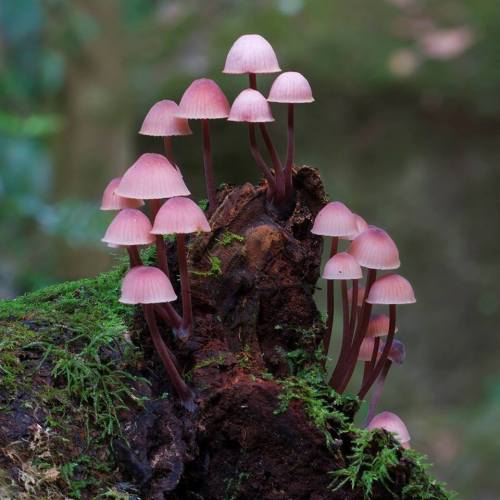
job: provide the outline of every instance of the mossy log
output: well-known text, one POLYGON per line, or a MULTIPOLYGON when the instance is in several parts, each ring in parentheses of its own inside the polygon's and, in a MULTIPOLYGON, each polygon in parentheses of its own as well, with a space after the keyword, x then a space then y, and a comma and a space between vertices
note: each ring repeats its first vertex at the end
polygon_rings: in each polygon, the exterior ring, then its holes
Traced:
MULTIPOLYGON (((0 469, 0 498, 23 498, 268 499, 449 498, 449 494, 425 472, 419 455, 402 449, 387 433, 362 431, 351 424, 359 403, 354 396, 338 396, 324 383, 318 344, 325 328, 313 299, 319 274, 322 240, 310 233, 314 216, 326 201, 318 172, 305 166, 295 173, 296 202, 288 214, 274 212, 266 199, 265 186, 222 187, 218 193, 220 204, 211 221, 213 233, 193 237, 188 244, 195 323, 192 337, 184 343, 175 340, 167 327, 161 324, 165 339, 179 360, 179 367, 196 393, 197 410, 191 414, 177 404, 149 338, 141 312, 117 303, 124 264, 96 279, 60 285, 0 305, 0 469)), ((171 276, 176 276, 175 247, 168 245, 171 276)), ((142 256, 152 262, 151 251, 142 256)))

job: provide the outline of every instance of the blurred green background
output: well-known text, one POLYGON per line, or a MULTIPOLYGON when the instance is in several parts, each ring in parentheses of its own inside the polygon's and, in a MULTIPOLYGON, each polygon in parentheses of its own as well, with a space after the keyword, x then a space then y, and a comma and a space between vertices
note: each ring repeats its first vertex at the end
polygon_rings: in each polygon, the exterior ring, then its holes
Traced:
MULTIPOLYGON (((3 0, 0 4, 0 298, 6 298, 57 281, 91 275, 110 267, 115 257, 99 241, 111 215, 97 211, 101 193, 108 179, 123 172, 142 151, 161 151, 161 141, 138 136, 137 131, 148 108, 160 98, 178 99, 191 80, 205 75, 216 79, 231 100, 246 83, 245 78, 220 74, 228 48, 241 33, 260 33, 273 44, 283 69, 298 70, 310 79, 317 103, 298 107, 297 114, 297 160, 320 168, 331 198, 342 200, 370 222, 387 229, 399 245, 403 264, 401 272, 412 280, 419 300, 416 306, 401 309, 400 336, 409 349, 406 364, 393 369, 380 407, 399 413, 408 424, 416 448, 429 455, 436 475, 465 498, 481 500, 500 498, 500 342, 498 338, 500 265, 499 210, 500 171, 500 2, 493 0, 349 0, 184 1, 140 0, 3 0)), ((218 182, 258 181, 258 175, 247 148, 245 128, 220 121, 213 126, 214 157, 218 182)), ((196 135, 175 140, 178 158, 195 199, 204 197, 198 124, 192 124, 196 135)), ((276 122, 271 128, 281 149, 284 145, 283 109, 275 108, 276 122)), ((267 91, 272 77, 260 78, 261 87, 267 91)))

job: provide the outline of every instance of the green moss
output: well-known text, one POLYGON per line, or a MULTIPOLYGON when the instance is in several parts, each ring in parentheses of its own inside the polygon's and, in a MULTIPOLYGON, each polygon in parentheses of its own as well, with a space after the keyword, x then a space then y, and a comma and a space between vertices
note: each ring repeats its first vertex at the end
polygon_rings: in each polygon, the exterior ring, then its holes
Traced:
POLYGON ((218 244, 219 244, 223 246, 228 246, 232 244, 234 242, 240 242, 240 243, 244 241, 244 237, 226 230, 222 235, 221 237, 217 239, 218 244))
POLYGON ((219 257, 215 256, 209 256, 210 265, 210 269, 206 271, 191 271, 191 275, 202 277, 216 277, 222 275, 222 263, 219 257))

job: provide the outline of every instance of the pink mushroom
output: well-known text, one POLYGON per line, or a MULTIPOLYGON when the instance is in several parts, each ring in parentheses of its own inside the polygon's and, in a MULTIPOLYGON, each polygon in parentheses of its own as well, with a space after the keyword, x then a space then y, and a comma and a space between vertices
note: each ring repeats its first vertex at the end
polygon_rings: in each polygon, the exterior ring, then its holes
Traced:
POLYGON ((178 106, 173 100, 161 100, 153 105, 147 114, 142 124, 139 134, 143 135, 152 136, 163 137, 165 152, 166 156, 171 163, 175 163, 172 144, 171 137, 175 136, 190 135, 192 132, 186 119, 175 116, 178 111, 178 106))
POLYGON ((275 80, 270 90, 268 98, 268 102, 283 103, 287 104, 287 121, 288 125, 287 134, 287 154, 284 171, 286 190, 287 196, 290 196, 292 191, 292 170, 294 162, 295 141, 294 136, 294 108, 295 104, 306 103, 310 103, 314 101, 310 85, 306 78, 301 74, 297 72, 286 72, 279 75, 275 80))
POLYGON ((109 211, 120 210, 126 208, 138 208, 144 205, 144 201, 139 199, 134 199, 123 197, 118 195, 115 191, 121 181, 121 177, 117 177, 112 179, 108 184, 105 189, 103 193, 101 205, 100 210, 105 211, 109 211))
POLYGON ((382 429, 393 434, 394 436, 400 443, 403 448, 410 448, 410 444, 411 438, 407 428, 403 421, 395 413, 384 411, 373 418, 367 426, 367 430, 382 429))
POLYGON ((215 183, 214 178, 210 136, 209 119, 223 119, 228 117, 230 106, 226 97, 220 88, 213 80, 203 78, 193 81, 184 93, 179 104, 179 108, 176 116, 187 119, 200 119, 202 125, 203 147, 203 156, 207 196, 209 200, 209 210, 213 213, 217 206, 215 183))
POLYGON ((193 412, 195 407, 193 394, 180 375, 176 367, 175 358, 164 342, 159 331, 155 315, 154 305, 174 301, 177 297, 167 276, 160 269, 153 267, 139 266, 131 269, 123 278, 120 301, 125 304, 142 304, 145 317, 154 344, 171 382, 184 407, 193 412))
POLYGON ((190 286, 187 263, 187 257, 185 243, 185 235, 190 233, 201 232, 210 232, 211 228, 203 212, 198 205, 188 198, 180 197, 168 199, 157 213, 152 231, 153 234, 175 234, 177 243, 177 252, 181 283, 183 315, 182 326, 183 331, 187 334, 192 327, 192 311, 190 286))

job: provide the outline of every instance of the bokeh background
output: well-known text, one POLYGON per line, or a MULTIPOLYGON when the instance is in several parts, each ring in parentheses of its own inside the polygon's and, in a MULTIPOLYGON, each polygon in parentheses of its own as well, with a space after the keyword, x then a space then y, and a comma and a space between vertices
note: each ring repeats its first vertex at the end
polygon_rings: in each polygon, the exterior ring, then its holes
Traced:
MULTIPOLYGON (((500 497, 500 390, 499 201, 500 179, 500 3, 494 0, 252 0, 71 0, 1 0, 0 5, 0 298, 8 298, 56 281, 92 275, 109 268, 115 258, 99 241, 111 216, 98 212, 99 197, 108 179, 123 172, 142 151, 161 151, 161 142, 136 134, 148 107, 161 98, 178 99, 191 80, 205 75, 216 79, 231 100, 246 83, 244 78, 220 74, 227 51, 234 39, 242 33, 260 33, 273 44, 283 68, 304 72, 313 86, 317 103, 298 107, 297 160, 320 168, 331 198, 341 200, 372 223, 386 228, 399 245, 403 264, 401 272, 412 280, 419 300, 416 306, 401 309, 400 336, 409 349, 406 364, 393 370, 381 405, 400 414, 408 422, 415 447, 430 456, 435 474, 463 497, 477 500, 496 499, 500 497)), ((259 180, 248 151, 245 128, 220 121, 213 126, 217 181, 233 183, 259 180)), ((195 198, 204 198, 198 125, 194 123, 195 135, 176 140, 177 156, 195 198)), ((284 147, 283 109, 275 108, 276 123, 271 128, 280 147, 284 147)), ((268 90, 272 78, 260 78, 261 88, 268 90)))

